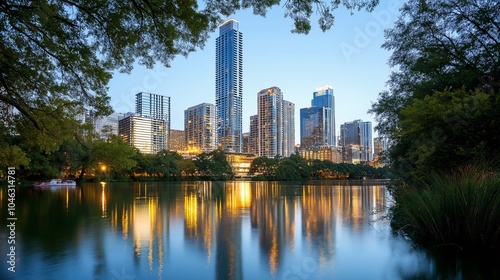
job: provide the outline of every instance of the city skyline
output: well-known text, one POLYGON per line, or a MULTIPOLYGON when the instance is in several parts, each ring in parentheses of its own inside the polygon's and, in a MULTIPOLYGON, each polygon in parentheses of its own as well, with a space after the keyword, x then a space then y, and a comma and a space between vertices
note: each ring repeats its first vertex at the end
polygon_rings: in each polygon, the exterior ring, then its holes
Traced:
MULTIPOLYGON (((299 120, 298 109, 310 106, 310 94, 319 86, 326 84, 332 85, 336 95, 336 133, 340 132, 338 124, 355 119, 371 120, 376 126, 372 115, 367 114, 371 104, 376 101, 379 92, 385 90, 390 71, 387 62, 390 53, 380 48, 383 41, 383 30, 390 27, 396 18, 401 1, 392 1, 379 5, 372 13, 358 12, 351 16, 349 11, 342 8, 337 11, 336 22, 332 29, 323 34, 312 18, 312 31, 307 36, 290 33, 293 23, 290 19, 283 18, 282 8, 276 7, 269 11, 266 18, 254 15, 248 10, 240 11, 227 18, 236 18, 241 23, 240 31, 245 34, 243 88, 243 132, 249 132, 249 118, 257 111, 257 99, 251 97, 263 88, 279 86, 287 96, 288 100, 294 103, 296 108, 295 119, 299 120), (273 46, 267 46, 263 42, 280 42, 273 46)), ((129 74, 115 73, 109 85, 109 93, 112 105, 116 112, 124 112, 133 111, 133 96, 139 91, 150 91, 172 97, 172 129, 183 129, 183 111, 187 108, 203 102, 214 103, 215 73, 214 57, 215 53, 215 38, 219 35, 217 30, 208 37, 204 49, 195 51, 186 58, 181 56, 174 59, 171 64, 171 68, 166 68, 158 64, 151 70, 136 64, 134 70, 129 74), (195 82, 197 89, 190 92, 190 98, 185 98, 186 86, 195 82)), ((296 142, 300 139, 299 130, 296 126, 295 133, 296 142)))

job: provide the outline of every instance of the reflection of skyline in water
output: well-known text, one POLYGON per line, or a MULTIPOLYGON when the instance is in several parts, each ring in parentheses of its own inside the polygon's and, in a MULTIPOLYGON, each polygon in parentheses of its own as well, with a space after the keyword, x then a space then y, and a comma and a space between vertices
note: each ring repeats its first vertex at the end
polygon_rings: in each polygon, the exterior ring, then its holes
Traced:
MULTIPOLYGON (((390 234, 387 221, 379 220, 385 212, 389 198, 385 186, 373 185, 374 181, 322 181, 303 184, 268 182, 171 182, 88 184, 74 188, 61 188, 45 190, 34 188, 19 188, 16 192, 16 279, 38 279, 42 275, 51 279, 160 279, 404 279, 468 278, 483 275, 485 279, 499 278, 495 258, 475 261, 467 259, 449 259, 445 256, 435 257, 390 234)), ((0 187, 0 218, 7 220, 7 190, 0 187)), ((0 252, 9 252, 5 241, 9 233, 5 227, 0 233, 0 252)), ((9 279, 5 271, 0 271, 0 279, 9 279)))
MULTIPOLYGON (((127 263, 126 268, 135 271, 148 270, 151 279, 169 278, 173 275, 183 276, 190 267, 181 264, 195 264, 209 274, 201 276, 217 279, 240 279, 260 276, 278 278, 295 263, 300 263, 305 258, 314 259, 319 267, 335 263, 337 228, 345 224, 351 225, 354 233, 360 230, 374 218, 368 213, 386 203, 386 191, 384 186, 342 186, 335 182, 306 185, 271 182, 235 182, 193 182, 171 183, 157 182, 121 184, 87 184, 72 190, 63 189, 47 192, 33 189, 27 192, 31 206, 19 204, 19 214, 28 217, 23 220, 37 221, 37 216, 55 216, 56 220, 67 219, 73 221, 60 234, 60 240, 68 240, 60 251, 73 250, 90 253, 84 260, 92 264, 91 278, 101 278, 113 269, 120 270, 114 259, 127 263)), ((49 236, 56 222, 46 224, 41 220, 34 231, 41 236, 49 236)), ((39 257, 24 256, 25 261, 32 263, 39 257)), ((44 237, 32 236, 42 242, 44 237)))
POLYGON ((386 195, 385 187, 361 186, 351 186, 285 185, 274 182, 190 182, 181 184, 179 192, 169 192, 165 195, 164 190, 142 183, 134 183, 133 198, 131 202, 117 200, 112 202, 114 194, 105 190, 106 186, 101 186, 101 203, 102 217, 106 218, 109 212, 112 232, 121 234, 123 240, 129 240, 133 243, 135 258, 140 259, 147 256, 149 270, 158 270, 158 275, 162 274, 165 258, 164 253, 171 235, 182 236, 186 243, 204 254, 207 263, 214 262, 215 268, 215 278, 243 279, 242 237, 243 223, 249 221, 252 231, 257 231, 260 256, 260 262, 266 265, 271 276, 276 276, 284 257, 297 249, 319 261, 319 265, 325 265, 334 261, 336 227, 345 223, 349 224, 355 232, 372 220, 372 216, 366 214, 385 205, 386 195))

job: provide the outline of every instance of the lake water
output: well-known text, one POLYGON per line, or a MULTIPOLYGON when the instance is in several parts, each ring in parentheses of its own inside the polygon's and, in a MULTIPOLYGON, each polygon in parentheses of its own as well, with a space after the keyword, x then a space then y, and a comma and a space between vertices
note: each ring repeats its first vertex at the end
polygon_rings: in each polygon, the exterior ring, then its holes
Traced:
MULTIPOLYGON (((110 183, 85 184, 72 189, 65 188, 55 189, 16 188, 15 273, 7 271, 10 246, 6 243, 11 232, 5 226, 0 229, 1 279, 104 279, 109 280, 138 279, 492 279, 500 277, 498 266, 489 259, 484 261, 460 259, 425 252, 391 232, 388 220, 384 218, 392 200, 383 181, 336 181, 305 183, 254 182, 233 181, 229 182, 188 182, 110 183)), ((0 217, 7 225, 7 188, 0 188, 0 217)))

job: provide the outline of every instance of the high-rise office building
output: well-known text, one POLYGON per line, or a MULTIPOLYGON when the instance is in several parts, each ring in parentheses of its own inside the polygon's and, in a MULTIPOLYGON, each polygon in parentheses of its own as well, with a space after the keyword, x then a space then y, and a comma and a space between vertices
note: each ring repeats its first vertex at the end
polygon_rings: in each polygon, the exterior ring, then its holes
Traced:
POLYGON ((308 149, 314 147, 327 146, 331 146, 328 136, 328 132, 331 126, 330 124, 331 118, 327 117, 331 115, 331 109, 326 107, 309 107, 300 109, 300 133, 301 137, 300 148, 303 149, 308 149))
POLYGON ((331 109, 324 112, 327 119, 328 126, 324 128, 324 132, 326 136, 326 144, 332 146, 336 146, 335 111, 335 100, 333 91, 333 87, 330 85, 326 85, 321 87, 316 88, 316 90, 313 94, 313 98, 311 101, 311 107, 323 107, 331 109))
POLYGON ((218 144, 223 151, 240 153, 242 150, 242 100, 243 90, 242 69, 243 65, 242 44, 243 38, 242 34, 239 30, 239 22, 234 19, 230 19, 219 25, 219 36, 216 40, 216 100, 217 122, 217 138, 218 144))
POLYGON ((295 152, 295 104, 287 100, 283 100, 283 156, 287 157, 291 155, 295 152))
POLYGON ((340 128, 340 142, 339 144, 343 147, 344 161, 348 162, 352 162, 352 159, 358 159, 361 161, 373 161, 373 157, 372 122, 364 122, 361 120, 354 120, 356 121, 348 122, 344 123, 340 128), (359 156, 357 155, 353 156, 353 149, 357 154, 359 150, 359 156))
POLYGON ((258 127, 258 115, 253 115, 251 116, 250 117, 250 126, 249 145, 249 153, 251 154, 258 155, 258 136, 259 132, 258 127))
POLYGON ((136 96, 136 114, 130 113, 118 119, 118 132, 125 141, 139 149, 142 153, 149 154, 155 154, 160 151, 169 149, 170 131, 170 97, 156 94, 140 92, 136 96))
POLYGON ((274 157, 278 155, 283 156, 283 95, 281 91, 278 87, 272 87, 260 91, 258 94, 258 156, 274 157))
POLYGON ((184 111, 184 120, 185 142, 189 151, 209 152, 214 150, 217 148, 216 137, 216 116, 215 107, 213 104, 203 103, 198 105, 190 107, 184 111))

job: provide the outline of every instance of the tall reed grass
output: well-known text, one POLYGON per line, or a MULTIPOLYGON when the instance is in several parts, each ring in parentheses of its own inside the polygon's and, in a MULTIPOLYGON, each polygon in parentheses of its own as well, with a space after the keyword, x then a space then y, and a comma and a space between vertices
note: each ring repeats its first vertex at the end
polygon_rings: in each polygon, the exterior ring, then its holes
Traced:
POLYGON ((486 170, 480 167, 466 166, 448 174, 430 175, 427 181, 419 186, 405 187, 396 197, 396 204, 392 210, 392 227, 399 232, 410 237, 418 244, 426 246, 443 245, 450 245, 465 250, 496 251, 500 250, 500 175, 486 170))

